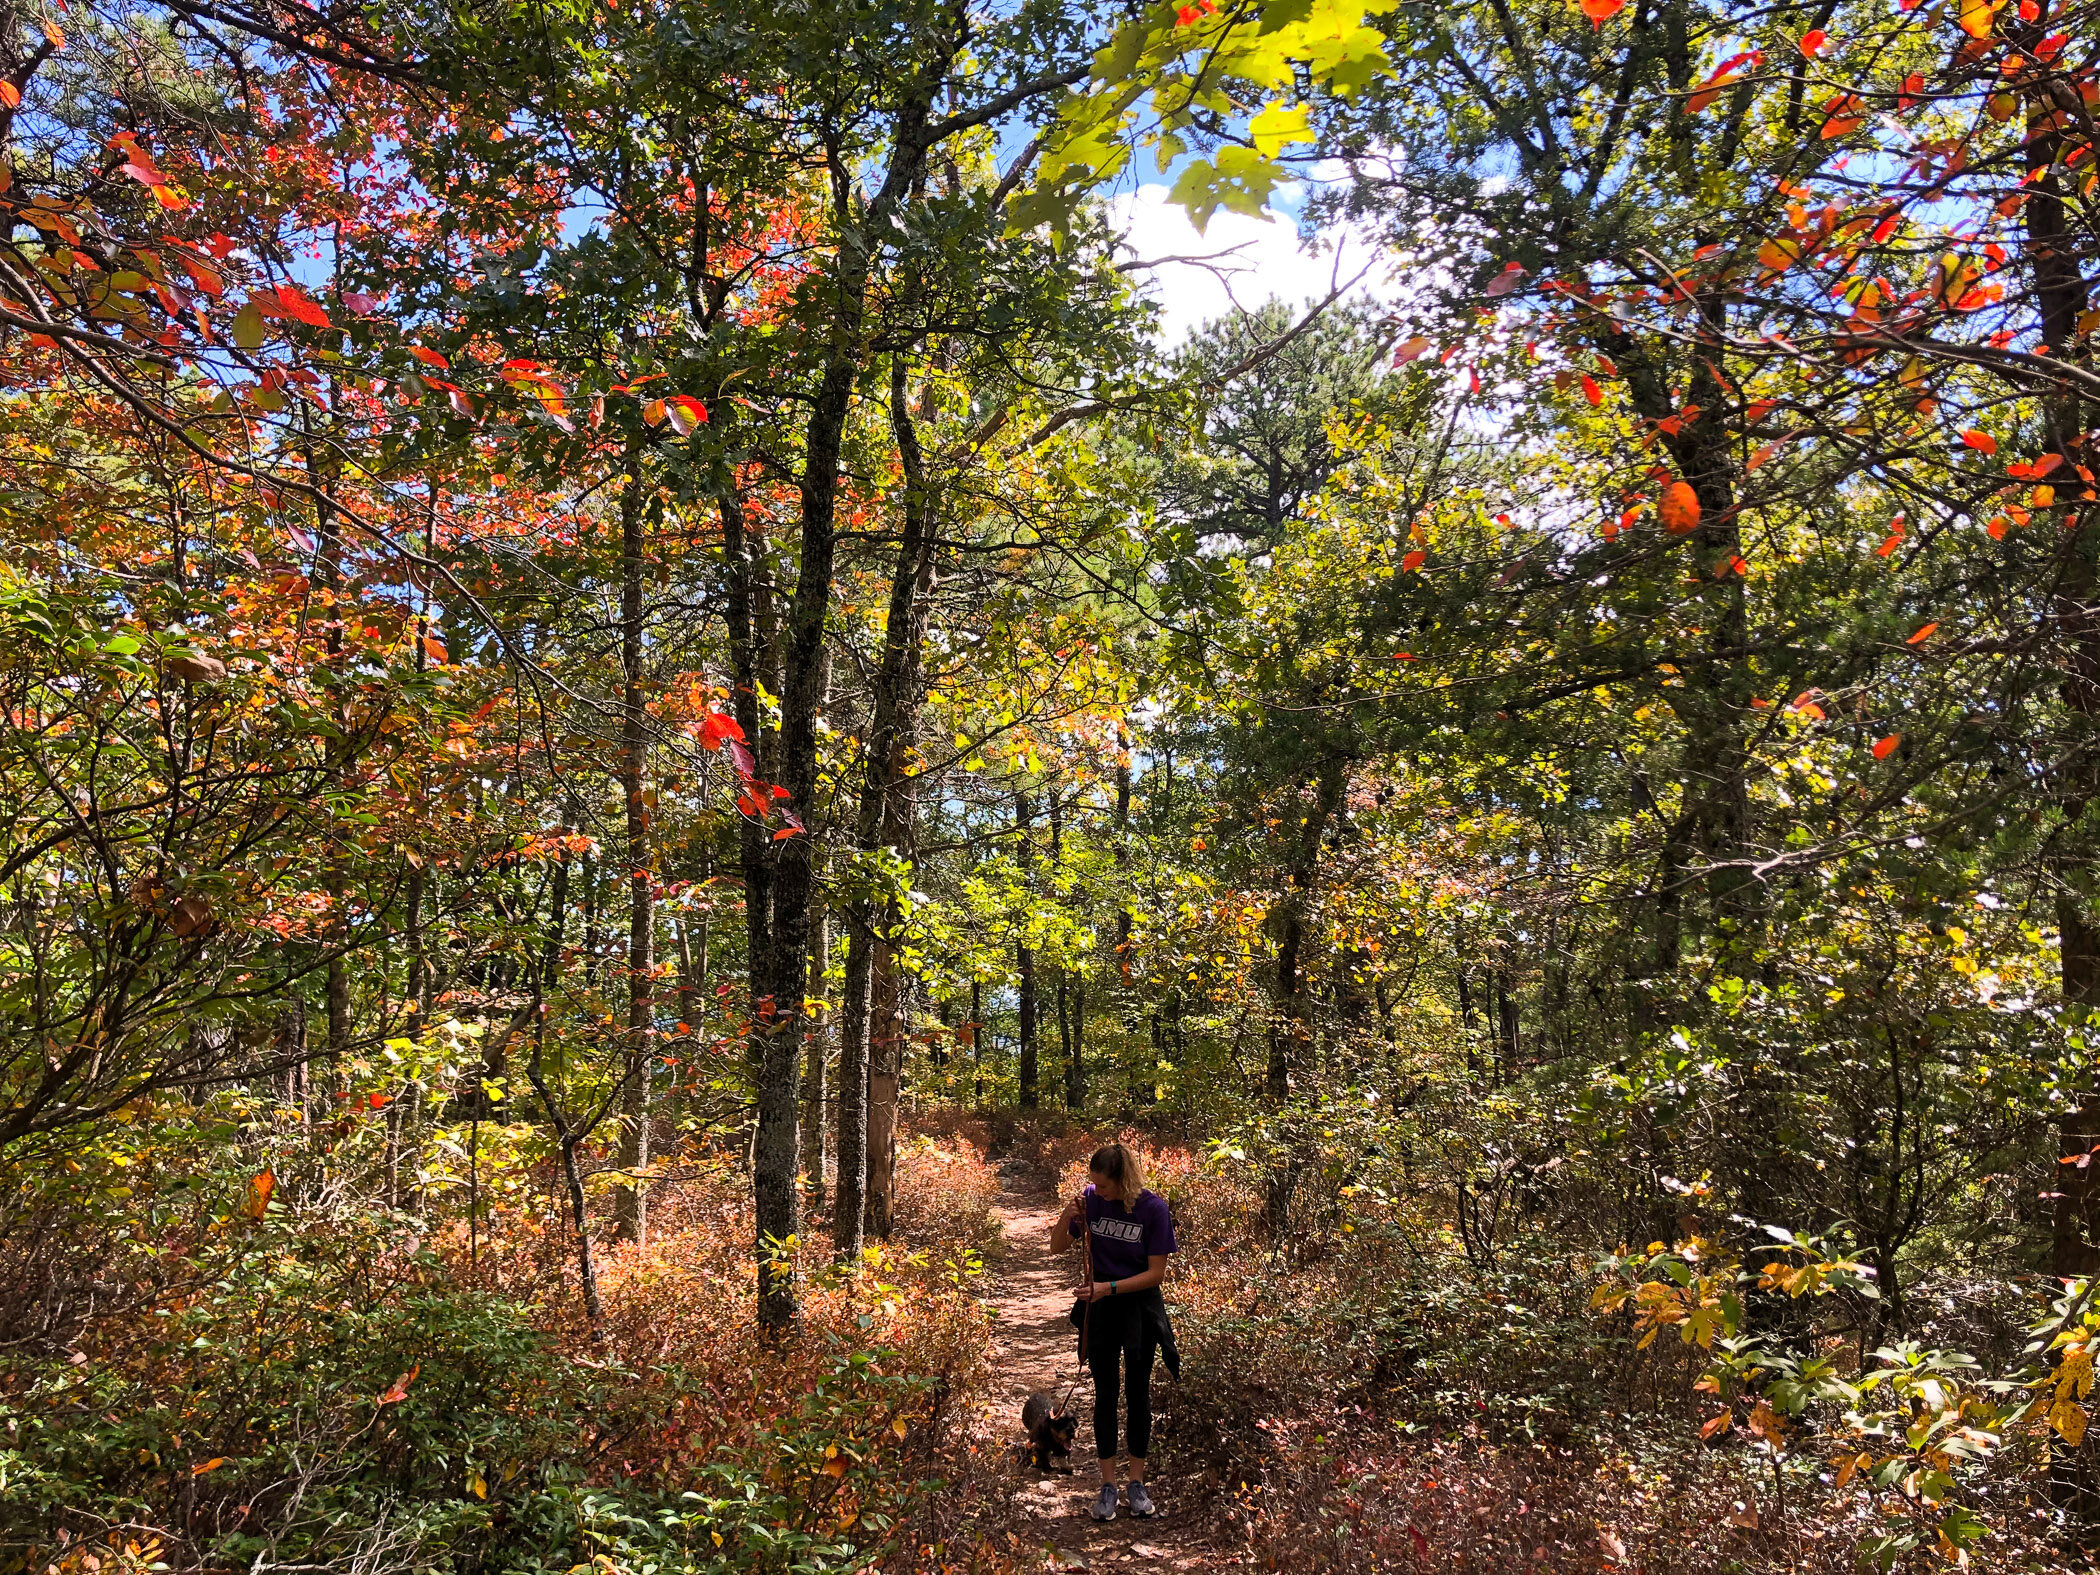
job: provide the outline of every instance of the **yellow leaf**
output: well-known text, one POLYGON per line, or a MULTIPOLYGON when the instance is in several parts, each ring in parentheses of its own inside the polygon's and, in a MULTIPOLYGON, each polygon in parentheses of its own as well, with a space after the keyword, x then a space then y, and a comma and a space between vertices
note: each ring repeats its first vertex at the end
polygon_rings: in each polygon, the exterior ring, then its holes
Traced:
POLYGON ((2048 1414, 2048 1424, 2059 1433, 2067 1443, 2075 1447, 2082 1441, 2087 1425, 2087 1415, 2083 1408, 2073 1401, 2058 1400, 2048 1414))
POLYGON ((890 1425, 890 1430, 900 1441, 908 1435, 908 1427, 903 1418, 894 1418, 890 1425))
POLYGON ((478 1470, 473 1470, 470 1475, 467 1485, 477 1498, 486 1499, 488 1490, 486 1481, 478 1470))
POLYGON ((1991 36, 1999 6, 1990 0, 1961 0, 1959 22, 1962 30, 1975 39, 1983 39, 1991 36))
POLYGON ((1257 151, 1265 158, 1272 158, 1289 144, 1313 141, 1314 136, 1309 124, 1309 109, 1306 105, 1275 102, 1265 107, 1249 122, 1249 132, 1257 151))
POLYGON ((216 1457, 212 1459, 192 1467, 190 1474, 195 1477, 208 1473, 225 1464, 225 1457, 216 1457))

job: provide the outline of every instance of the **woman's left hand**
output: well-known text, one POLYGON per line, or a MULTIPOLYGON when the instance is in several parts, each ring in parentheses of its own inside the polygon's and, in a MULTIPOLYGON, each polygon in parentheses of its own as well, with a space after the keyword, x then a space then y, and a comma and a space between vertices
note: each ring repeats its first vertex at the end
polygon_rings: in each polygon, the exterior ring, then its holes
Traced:
POLYGON ((1082 1287, 1082 1296, 1089 1301, 1098 1301, 1109 1297, 1111 1293, 1109 1281, 1097 1281, 1082 1287))

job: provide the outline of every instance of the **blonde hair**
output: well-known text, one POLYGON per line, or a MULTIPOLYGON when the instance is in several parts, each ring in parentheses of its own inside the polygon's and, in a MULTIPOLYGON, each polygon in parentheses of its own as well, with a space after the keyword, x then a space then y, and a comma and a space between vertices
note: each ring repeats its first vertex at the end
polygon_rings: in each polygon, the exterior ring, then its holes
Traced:
POLYGON ((1126 1208, 1134 1207, 1145 1188, 1143 1166, 1139 1153, 1132 1147, 1119 1141, 1098 1148, 1088 1162, 1089 1174, 1105 1178, 1121 1192, 1120 1200, 1126 1208))

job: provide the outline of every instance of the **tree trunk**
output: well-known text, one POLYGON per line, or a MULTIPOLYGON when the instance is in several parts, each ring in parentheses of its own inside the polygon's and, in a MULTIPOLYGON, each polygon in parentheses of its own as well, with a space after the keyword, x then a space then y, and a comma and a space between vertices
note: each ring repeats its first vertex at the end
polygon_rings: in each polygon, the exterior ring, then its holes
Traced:
POLYGON ((629 927, 627 945, 628 1014, 623 1060, 623 1091, 619 1166, 625 1178, 614 1190, 615 1226, 618 1238, 640 1244, 645 1240, 654 1050, 654 898, 650 816, 646 798, 648 726, 644 663, 647 513, 642 492, 638 442, 632 450, 627 489, 621 498, 622 558, 621 656, 623 678, 620 777, 625 809, 626 859, 629 872, 629 927))
POLYGON ((868 1054, 871 945, 864 923, 854 923, 849 931, 839 1024, 838 1119, 836 1142, 836 1190, 833 1208, 833 1244, 836 1257, 842 1261, 856 1260, 863 1250, 868 1170, 869 1122, 868 1054))
POLYGON ((894 1221, 896 1144, 904 1031, 894 950, 889 942, 878 938, 871 947, 871 1006, 869 1038, 866 1234, 884 1242, 891 1238, 894 1221))
POLYGON ((1340 801, 1347 776, 1343 763, 1335 760, 1326 766, 1314 785, 1314 799, 1301 816, 1290 873, 1290 886, 1276 915, 1277 949, 1273 990, 1274 1019, 1270 1028, 1265 1090, 1270 1105, 1279 1107, 1289 1099, 1293 1077, 1308 1035, 1301 957, 1320 847, 1330 818, 1340 801))
MULTIPOLYGON (((831 1013, 821 1010, 814 1015, 806 1043, 802 1086, 801 1147, 800 1164, 810 1208, 820 1211, 825 1205, 827 1193, 827 1163, 829 1156, 829 1130, 825 1119, 828 1043, 831 1013)), ((808 993, 811 1000, 823 1001, 830 944, 829 911, 819 908, 813 923, 808 993)))
POLYGON ((1027 943, 1025 927, 1032 904, 1032 858, 1030 847, 1032 807, 1026 793, 1015 793, 1016 826, 1018 835, 1018 862, 1021 870, 1024 910, 1020 918, 1024 929, 1015 944, 1018 996, 1019 1106, 1030 1111, 1039 1105, 1037 1025, 1038 1011, 1034 949, 1027 943))

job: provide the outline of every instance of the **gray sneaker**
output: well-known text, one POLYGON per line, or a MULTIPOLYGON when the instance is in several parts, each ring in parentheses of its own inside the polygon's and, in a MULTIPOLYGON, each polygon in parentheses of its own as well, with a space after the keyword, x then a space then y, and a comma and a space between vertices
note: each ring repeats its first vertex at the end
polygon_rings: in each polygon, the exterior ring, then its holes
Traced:
POLYGON ((1093 1518, 1100 1521, 1111 1521, 1115 1518, 1117 1510, 1117 1488, 1104 1483, 1090 1512, 1093 1518))
POLYGON ((1156 1508, 1143 1482, 1133 1481, 1126 1485, 1126 1499, 1130 1513, 1135 1518, 1152 1518, 1156 1513, 1156 1508))

